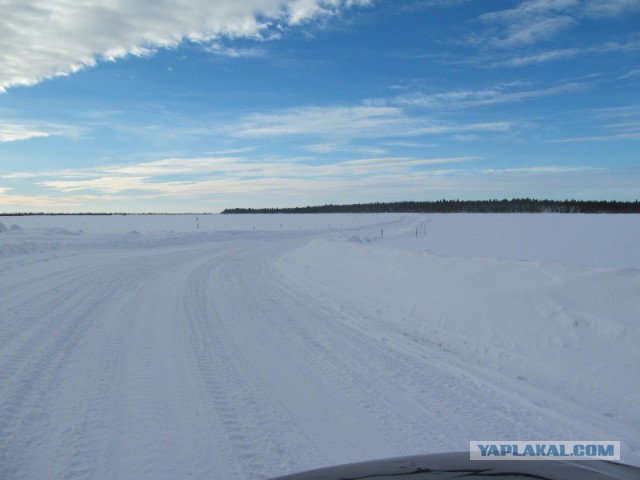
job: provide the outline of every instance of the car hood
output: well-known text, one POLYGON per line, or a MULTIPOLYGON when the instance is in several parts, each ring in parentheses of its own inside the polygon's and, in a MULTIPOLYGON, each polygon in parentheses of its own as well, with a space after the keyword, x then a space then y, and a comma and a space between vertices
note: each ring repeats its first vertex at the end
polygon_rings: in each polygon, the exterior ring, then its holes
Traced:
POLYGON ((531 460, 527 461, 501 460, 470 460, 468 451, 437 454, 401 457, 335 466, 278 477, 270 480, 384 480, 405 478, 412 480, 444 480, 461 478, 465 480, 484 480, 495 478, 502 480, 516 479, 521 480, 529 479, 546 480, 640 480, 640 468, 620 463, 597 460, 582 461, 560 460, 531 460))

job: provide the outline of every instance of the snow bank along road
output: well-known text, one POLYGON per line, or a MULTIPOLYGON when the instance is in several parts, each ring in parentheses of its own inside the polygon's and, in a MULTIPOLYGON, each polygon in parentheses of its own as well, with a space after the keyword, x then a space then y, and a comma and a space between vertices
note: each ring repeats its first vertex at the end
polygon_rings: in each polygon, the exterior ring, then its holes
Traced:
MULTIPOLYGON (((303 225, 284 229, 275 216, 273 231, 255 230, 188 233, 129 233, 107 232, 69 236, 71 230, 33 227, 0 234, 0 458, 0 479, 259 479, 315 467, 374 458, 467 449, 469 440, 622 440, 625 462, 640 464, 639 300, 640 274, 636 268, 590 266, 557 262, 436 255, 421 247, 406 248, 407 237, 434 229, 440 217, 361 216, 340 230, 328 229, 328 217, 316 216, 303 225), (376 241, 382 228, 386 239, 376 241)), ((507 229, 493 218, 495 234, 503 236, 507 229)), ((447 222, 477 221, 463 216, 447 222)), ((181 221, 162 217, 157 222, 181 221)))

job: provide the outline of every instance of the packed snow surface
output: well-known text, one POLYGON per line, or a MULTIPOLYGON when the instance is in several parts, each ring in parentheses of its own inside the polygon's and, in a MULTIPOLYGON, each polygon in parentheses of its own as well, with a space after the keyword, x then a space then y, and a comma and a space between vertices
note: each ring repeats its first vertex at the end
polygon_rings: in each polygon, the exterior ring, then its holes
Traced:
POLYGON ((311 468, 377 458, 468 449, 470 440, 620 440, 623 462, 640 465, 640 216, 636 215, 369 215, 37 216, 0 218, 0 479, 262 479, 311 468))

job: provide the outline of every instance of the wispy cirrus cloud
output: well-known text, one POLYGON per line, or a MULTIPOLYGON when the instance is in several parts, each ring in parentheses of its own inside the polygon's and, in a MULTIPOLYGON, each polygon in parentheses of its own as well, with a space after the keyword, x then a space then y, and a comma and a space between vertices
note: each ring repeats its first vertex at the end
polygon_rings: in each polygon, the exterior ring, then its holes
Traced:
POLYGON ((447 122, 430 117, 410 115, 402 108, 411 102, 392 101, 397 105, 371 105, 312 107, 303 107, 272 112, 251 114, 236 122, 225 126, 224 130, 230 136, 242 138, 265 138, 283 136, 299 136, 303 135, 333 139, 341 141, 372 138, 412 137, 428 135, 440 135, 473 132, 504 132, 510 128, 510 122, 447 122))
POLYGON ((604 20, 626 14, 640 11, 640 2, 636 0, 527 0, 512 8, 482 14, 479 19, 488 29, 484 33, 474 36, 470 41, 475 44, 496 47, 510 48, 531 45, 549 40, 570 29, 587 19, 592 20, 604 20))
POLYGON ((235 58, 239 59, 246 58, 262 58, 268 56, 268 50, 262 47, 244 47, 246 48, 232 47, 228 46, 221 42, 212 42, 205 50, 217 56, 228 58, 235 58))
POLYGON ((307 134, 320 135, 356 136, 360 137, 377 136, 381 132, 390 128, 395 129, 406 126, 409 121, 399 107, 356 105, 358 106, 302 107, 266 113, 256 113, 248 115, 238 122, 228 127, 228 131, 231 135, 239 137, 268 137, 288 135, 303 135, 307 134))
POLYGON ((53 195, 42 195, 44 194, 29 195, 13 193, 11 188, 4 188, 0 187, 0 207, 6 211, 11 211, 22 212, 32 210, 40 211, 44 208, 58 209, 68 207, 77 207, 82 204, 75 199, 53 195))
POLYGON ((604 17, 613 17, 629 13, 640 12, 640 2, 637 0, 588 0, 585 5, 585 14, 591 17, 601 18, 604 17))
POLYGON ((605 108, 584 110, 581 114, 585 121, 591 124, 590 134, 566 136, 562 138, 551 140, 552 143, 571 143, 594 142, 640 141, 640 105, 631 105, 623 107, 605 108))
POLYGON ((621 76, 617 79, 622 80, 633 78, 640 78, 640 68, 638 68, 629 71, 625 74, 621 76))
POLYGON ((479 90, 459 90, 428 94, 416 92, 399 96, 394 100, 397 104, 416 107, 443 108, 463 108, 520 102, 531 99, 584 91, 592 87, 590 82, 566 82, 556 85, 534 89, 521 89, 521 85, 507 84, 479 90))
POLYGON ((548 166, 527 167, 513 168, 503 168, 499 169, 493 168, 481 170, 485 173, 498 174, 510 174, 515 173, 540 175, 558 173, 565 173, 582 172, 598 170, 591 167, 569 167, 553 165, 548 166))
POLYGON ((50 137, 50 133, 23 124, 9 123, 0 123, 0 143, 5 143, 26 140, 34 138, 50 137))
POLYGON ((362 159, 340 162, 332 165, 330 170, 333 174, 340 175, 345 173, 353 175, 378 173, 383 172, 409 172, 413 169, 421 167, 450 165, 454 164, 467 163, 479 160, 479 157, 471 156, 463 156, 461 157, 423 158, 401 157, 395 157, 362 159))
MULTIPOLYGON (((298 25, 316 18, 331 16, 356 5, 367 5, 371 0, 176 0, 169 2, 142 0, 131 2, 106 2, 98 0, 71 2, 64 0, 4 0, 0 17, 0 91, 19 85, 32 85, 44 79, 69 74, 94 65, 100 60, 113 60, 129 55, 139 56, 152 55, 157 49, 173 47, 186 40, 203 43, 214 42, 222 38, 264 38, 285 28, 298 25)), ((234 52, 238 55, 247 55, 247 50, 234 52)))
POLYGON ((575 24, 575 20, 568 16, 559 16, 550 18, 541 18, 529 19, 509 25, 506 32, 503 36, 497 38, 493 40, 494 45, 507 47, 519 45, 528 45, 553 38, 557 33, 567 30, 575 24))
MULTIPOLYGON (((416 157, 393 157, 363 158, 330 163, 312 163, 287 159, 256 161, 241 157, 168 158, 150 162, 143 162, 131 165, 118 165, 89 169, 55 171, 39 174, 47 178, 39 180, 35 184, 67 194, 82 192, 96 192, 109 195, 142 192, 170 196, 194 195, 196 191, 200 192, 206 186, 225 184, 242 185, 249 191, 255 183, 278 180, 285 183, 296 179, 300 181, 311 181, 315 179, 330 179, 341 182, 345 179, 421 174, 427 171, 435 172, 439 167, 478 161, 477 156, 424 158, 416 157), (180 176, 188 174, 188 181, 180 176)), ((18 171, 14 178, 21 178, 18 171)))
POLYGON ((572 143, 595 142, 613 142, 623 140, 640 140, 640 129, 636 127, 635 131, 624 133, 614 133, 599 135, 589 135, 569 137, 555 140, 550 140, 550 143, 572 143))
POLYGON ((23 122, 0 121, 0 143, 6 143, 29 140, 38 138, 57 137, 77 138, 82 136, 84 129, 78 126, 40 122, 33 123, 23 122))
POLYGON ((538 64, 566 59, 575 57, 581 54, 587 53, 587 49, 573 48, 566 48, 562 49, 557 49, 539 52, 532 54, 511 57, 507 59, 487 62, 483 62, 485 67, 519 67, 529 65, 538 64))
POLYGON ((74 180, 65 179, 57 180, 51 180, 40 182, 38 184, 58 190, 65 193, 70 193, 80 191, 96 191, 104 193, 111 194, 129 191, 162 191, 161 186, 155 186, 149 183, 145 182, 146 177, 126 176, 103 176, 96 178, 86 178, 74 180))
POLYGON ((318 154, 343 153, 348 153, 360 155, 382 156, 387 154, 388 149, 382 146, 368 145, 364 146, 360 145, 358 146, 349 144, 348 142, 327 142, 325 143, 316 143, 304 146, 303 148, 310 152, 318 154))
POLYGON ((507 47, 532 44, 544 40, 548 40, 560 32, 566 30, 574 25, 576 21, 572 14, 581 2, 575 0, 532 0, 521 3, 514 8, 486 13, 478 18, 485 23, 493 26, 490 37, 486 42, 494 46, 507 47))
POLYGON ((622 53, 631 53, 640 51, 640 40, 634 39, 626 42, 607 42, 586 47, 580 47, 557 49, 542 51, 533 54, 521 55, 499 60, 483 60, 484 66, 489 67, 518 67, 549 62, 571 58, 583 55, 599 54, 622 53))

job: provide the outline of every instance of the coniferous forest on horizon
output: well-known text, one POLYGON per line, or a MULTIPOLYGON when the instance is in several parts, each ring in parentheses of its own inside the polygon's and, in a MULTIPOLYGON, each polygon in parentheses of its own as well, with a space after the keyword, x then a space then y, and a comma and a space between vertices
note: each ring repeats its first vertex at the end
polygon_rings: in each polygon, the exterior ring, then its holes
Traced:
POLYGON ((281 208, 235 208, 223 210, 222 214, 291 213, 435 213, 640 213, 640 202, 604 201, 562 200, 564 201, 521 198, 523 199, 481 200, 453 200, 381 202, 358 204, 335 205, 331 204, 316 206, 281 208))

